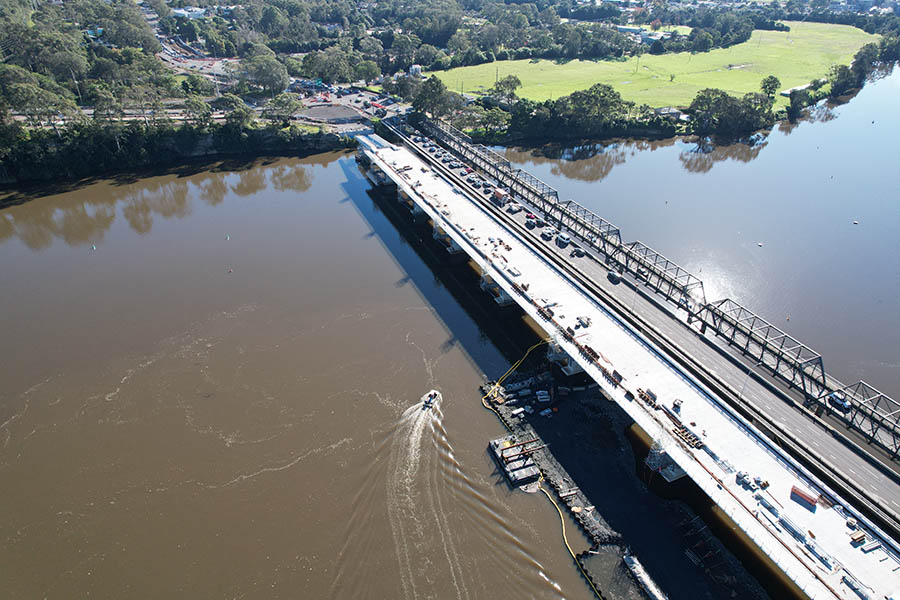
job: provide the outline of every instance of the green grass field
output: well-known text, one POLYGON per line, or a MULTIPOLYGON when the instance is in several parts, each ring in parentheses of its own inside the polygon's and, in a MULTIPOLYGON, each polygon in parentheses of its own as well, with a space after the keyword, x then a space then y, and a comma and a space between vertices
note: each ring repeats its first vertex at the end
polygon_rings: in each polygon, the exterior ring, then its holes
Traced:
MULTIPOLYGON (((788 22, 791 32, 754 31, 750 40, 730 48, 695 54, 684 53, 655 56, 647 54, 624 61, 572 61, 560 64, 545 60, 502 61, 469 67, 463 67, 436 73, 451 90, 478 93, 492 86, 497 76, 516 74, 524 84, 518 91, 520 96, 535 100, 556 98, 598 83, 609 83, 627 100, 656 107, 688 105, 701 88, 719 88, 736 95, 759 90, 759 83, 764 77, 774 74, 780 79, 784 89, 808 83, 813 79, 825 76, 833 64, 848 64, 860 46, 879 38, 850 26, 795 22, 788 22)), ((779 97, 778 105, 786 105, 786 99, 779 97)))

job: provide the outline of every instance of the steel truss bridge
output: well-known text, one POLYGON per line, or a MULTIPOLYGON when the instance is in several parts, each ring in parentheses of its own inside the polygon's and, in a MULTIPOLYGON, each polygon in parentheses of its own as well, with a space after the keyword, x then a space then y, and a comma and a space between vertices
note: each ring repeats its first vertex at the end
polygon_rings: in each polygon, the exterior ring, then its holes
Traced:
POLYGON ((584 244, 603 254, 607 263, 620 270, 629 272, 666 301, 687 312, 688 323, 694 323, 703 334, 710 330, 713 334, 802 394, 805 406, 819 413, 828 412, 852 429, 863 435, 867 442, 884 448, 895 461, 900 455, 900 403, 861 380, 851 385, 845 385, 826 375, 821 355, 742 305, 728 298, 707 303, 702 280, 640 241, 623 242, 619 228, 572 200, 561 201, 555 189, 523 170, 512 166, 506 159, 482 145, 476 144, 466 135, 443 121, 424 119, 419 126, 432 137, 537 209, 561 230, 569 231, 584 244), (849 402, 849 410, 838 409, 845 400, 849 402))

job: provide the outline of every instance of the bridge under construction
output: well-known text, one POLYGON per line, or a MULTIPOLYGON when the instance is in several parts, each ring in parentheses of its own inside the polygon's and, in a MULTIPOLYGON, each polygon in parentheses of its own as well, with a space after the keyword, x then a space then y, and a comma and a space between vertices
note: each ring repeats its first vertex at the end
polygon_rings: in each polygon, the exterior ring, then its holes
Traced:
POLYGON ((897 403, 862 381, 847 387, 826 376, 821 356, 730 299, 707 302, 701 280, 641 242, 624 243, 616 227, 572 201, 560 201, 554 190, 441 122, 424 121, 417 131, 402 123, 387 124, 396 145, 375 136, 361 136, 359 155, 376 185, 392 185, 413 214, 430 220, 436 236, 451 254, 463 254, 480 267, 483 287, 500 303, 517 304, 549 335, 561 360, 591 376, 608 399, 615 401, 787 576, 809 598, 893 598, 900 589, 900 488, 896 460, 900 443, 897 403), (476 170, 508 195, 503 202, 492 202, 445 161, 435 158, 433 147, 476 170))

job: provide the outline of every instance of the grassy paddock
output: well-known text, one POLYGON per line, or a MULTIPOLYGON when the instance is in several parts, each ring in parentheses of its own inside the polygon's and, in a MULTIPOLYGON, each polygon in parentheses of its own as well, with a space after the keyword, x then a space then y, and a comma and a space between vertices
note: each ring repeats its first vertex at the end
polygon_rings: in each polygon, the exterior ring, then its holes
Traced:
MULTIPOLYGON (((556 98, 598 83, 609 83, 627 100, 656 107, 689 104, 699 90, 712 87, 737 95, 759 90, 759 83, 764 77, 774 74, 781 80, 783 90, 826 75, 833 64, 848 64, 860 46, 879 38, 851 26, 796 22, 788 22, 791 32, 754 31, 750 40, 732 47, 698 54, 682 53, 656 56, 647 54, 624 61, 575 61, 559 64, 546 60, 532 61, 528 60, 502 61, 469 67, 463 67, 435 73, 453 91, 480 92, 492 86, 497 76, 516 74, 523 83, 518 95, 535 100, 556 98)), ((786 99, 779 97, 778 105, 786 105, 786 99)))

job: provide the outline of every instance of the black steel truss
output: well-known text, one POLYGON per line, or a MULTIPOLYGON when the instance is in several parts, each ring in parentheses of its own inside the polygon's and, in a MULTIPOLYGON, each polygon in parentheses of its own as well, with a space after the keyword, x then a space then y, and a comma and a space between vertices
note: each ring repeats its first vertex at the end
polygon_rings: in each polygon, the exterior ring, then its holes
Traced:
POLYGON ((730 299, 725 299, 707 304, 701 311, 700 317, 704 324, 713 327, 716 335, 725 337, 731 345, 740 348, 742 353, 755 359, 760 365, 765 366, 792 386, 801 390, 809 398, 818 398, 826 389, 824 365, 821 356, 813 350, 746 308, 730 299))
POLYGON ((423 123, 424 127, 439 141, 483 172, 494 178, 498 182, 537 207, 540 210, 549 214, 558 202, 558 195, 555 189, 521 169, 514 169, 506 159, 482 145, 475 145, 468 136, 444 122, 430 120, 423 123))
POLYGON ((693 314, 702 309, 706 304, 705 292, 702 281, 692 274, 658 252, 639 241, 625 244, 622 255, 625 268, 654 288, 656 292, 661 294, 693 314))
POLYGON ((557 204, 557 217, 559 228, 569 230, 608 256, 612 256, 618 253, 622 247, 622 242, 619 229, 615 226, 571 199, 557 204))
POLYGON ((860 431, 869 441, 887 449, 896 458, 900 452, 900 404, 863 381, 843 387, 828 386, 821 355, 735 301, 728 299, 707 303, 702 281, 672 261, 639 241, 623 244, 619 228, 572 200, 560 202, 556 190, 522 169, 513 169, 507 160, 484 146, 474 144, 466 134, 441 121, 426 120, 421 124, 427 132, 471 164, 492 177, 544 213, 547 218, 617 262, 660 294, 688 311, 690 320, 696 317, 701 323, 701 331, 711 328, 720 337, 803 393, 808 403, 828 404, 828 395, 837 392, 844 394, 851 404, 849 412, 838 411, 850 427, 860 431))
POLYGON ((850 409, 845 417, 848 422, 848 426, 858 430, 866 436, 868 440, 888 449, 894 458, 900 454, 900 403, 881 392, 862 380, 854 384, 833 389, 818 399, 824 405, 828 405, 828 397, 833 393, 839 394, 850 402, 850 409))

